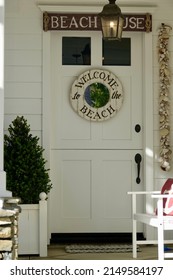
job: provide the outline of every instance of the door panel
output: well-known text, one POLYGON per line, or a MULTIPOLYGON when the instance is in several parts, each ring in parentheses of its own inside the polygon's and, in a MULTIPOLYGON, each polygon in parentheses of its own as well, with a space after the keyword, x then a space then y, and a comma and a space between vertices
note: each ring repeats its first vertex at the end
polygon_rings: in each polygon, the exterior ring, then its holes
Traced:
MULTIPOLYGON (((141 184, 136 184, 137 170, 137 166, 134 159, 136 153, 142 154, 142 129, 138 134, 135 130, 136 123, 142 127, 142 94, 141 90, 142 78, 142 34, 138 33, 129 33, 124 35, 131 38, 131 66, 102 66, 102 37, 100 32, 52 32, 51 35, 51 76, 52 80, 51 89, 51 112, 52 116, 51 131, 51 176, 53 184, 53 188, 50 195, 51 206, 51 215, 56 217, 51 226, 52 232, 130 232, 132 227, 131 218, 131 202, 130 198, 126 193, 131 190, 142 190, 143 186, 143 161, 141 165, 141 184), (112 118, 103 122, 96 122, 88 121, 80 117, 72 108, 69 97, 72 84, 77 77, 84 71, 91 69, 101 68, 106 69, 114 73, 122 83, 124 92, 124 99, 123 104, 119 112, 112 118), (91 66, 87 65, 74 66, 62 65, 62 37, 65 36, 85 36, 91 37, 91 66)), ((143 209, 142 200, 138 206, 138 210, 143 209)))
MULTIPOLYGON (((130 190, 141 190, 141 184, 136 184, 137 170, 134 160, 136 151, 104 151, 94 150, 57 150, 51 152, 52 162, 51 174, 54 186, 58 183, 58 187, 51 190, 51 205, 52 209, 56 214, 56 218, 54 221, 55 230, 59 232, 129 232, 131 228, 131 197, 126 194, 130 190)), ((138 207, 141 207, 141 203, 138 207)))

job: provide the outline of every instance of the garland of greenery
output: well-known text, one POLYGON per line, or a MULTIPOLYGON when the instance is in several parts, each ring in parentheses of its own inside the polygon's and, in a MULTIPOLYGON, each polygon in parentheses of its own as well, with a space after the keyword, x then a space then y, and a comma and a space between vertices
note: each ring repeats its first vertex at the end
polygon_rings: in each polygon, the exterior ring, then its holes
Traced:
POLYGON ((159 108, 160 142, 160 156, 159 160, 161 169, 165 171, 169 171, 171 166, 171 155, 172 153, 170 145, 170 105, 169 91, 171 80, 171 75, 169 67, 169 57, 168 44, 170 35, 171 27, 167 25, 163 24, 159 30, 159 36, 158 34, 159 43, 159 52, 158 50, 159 58, 159 69, 160 87, 159 104, 159 108))

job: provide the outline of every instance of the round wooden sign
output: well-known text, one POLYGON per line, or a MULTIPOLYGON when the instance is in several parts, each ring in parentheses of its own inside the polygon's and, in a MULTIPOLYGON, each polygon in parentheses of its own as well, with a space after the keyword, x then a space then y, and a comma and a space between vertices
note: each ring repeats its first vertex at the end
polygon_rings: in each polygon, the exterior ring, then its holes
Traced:
POLYGON ((118 78, 114 74, 107 70, 101 69, 93 69, 87 71, 83 73, 76 79, 72 85, 70 97, 71 104, 73 108, 78 114, 78 115, 87 120, 94 121, 104 121, 109 119, 116 115, 116 114, 120 109, 122 105, 123 101, 123 90, 122 85, 118 78))

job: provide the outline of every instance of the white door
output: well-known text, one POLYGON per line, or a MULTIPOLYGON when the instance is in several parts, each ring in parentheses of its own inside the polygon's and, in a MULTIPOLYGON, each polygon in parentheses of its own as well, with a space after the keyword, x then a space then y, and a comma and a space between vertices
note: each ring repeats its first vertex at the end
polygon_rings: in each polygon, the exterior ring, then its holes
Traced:
MULTIPOLYGON (((56 233, 67 232, 65 233, 80 232, 131 232, 131 199, 126 193, 131 190, 142 190, 143 186, 142 161, 140 165, 135 162, 135 155, 138 154, 142 156, 142 53, 142 33, 127 33, 122 35, 131 39, 131 65, 127 66, 102 66, 102 37, 101 32, 52 32, 51 35, 51 98, 51 111, 52 115, 51 132, 51 176, 53 184, 53 188, 50 195, 50 208, 51 214, 54 218, 51 226, 52 232, 56 233), (121 82, 123 87, 124 99, 123 104, 119 112, 112 118, 103 122, 92 122, 80 117, 72 108, 70 101, 70 93, 71 87, 75 79, 82 73, 90 69, 96 69, 94 68, 108 70, 115 74, 121 82), (91 37, 91 65, 62 65, 62 37, 91 37), (135 182, 139 174, 141 182, 135 182), (136 131, 136 127, 141 129, 136 131)), ((142 203, 138 206, 142 208, 142 203)))

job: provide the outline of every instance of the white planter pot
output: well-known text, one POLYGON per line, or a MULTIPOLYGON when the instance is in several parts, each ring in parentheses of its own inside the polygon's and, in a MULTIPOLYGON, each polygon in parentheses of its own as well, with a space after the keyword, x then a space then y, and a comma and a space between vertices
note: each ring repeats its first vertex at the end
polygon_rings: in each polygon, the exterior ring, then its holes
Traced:
POLYGON ((19 223, 18 242, 18 253, 21 254, 39 254, 39 205, 37 204, 21 204, 21 212, 19 215, 19 223))
POLYGON ((21 208, 21 212, 19 215, 19 219, 18 244, 18 254, 21 255, 27 255, 38 254, 41 256, 47 256, 47 201, 46 201, 44 196, 44 199, 40 200, 39 204, 20 204, 21 208))

